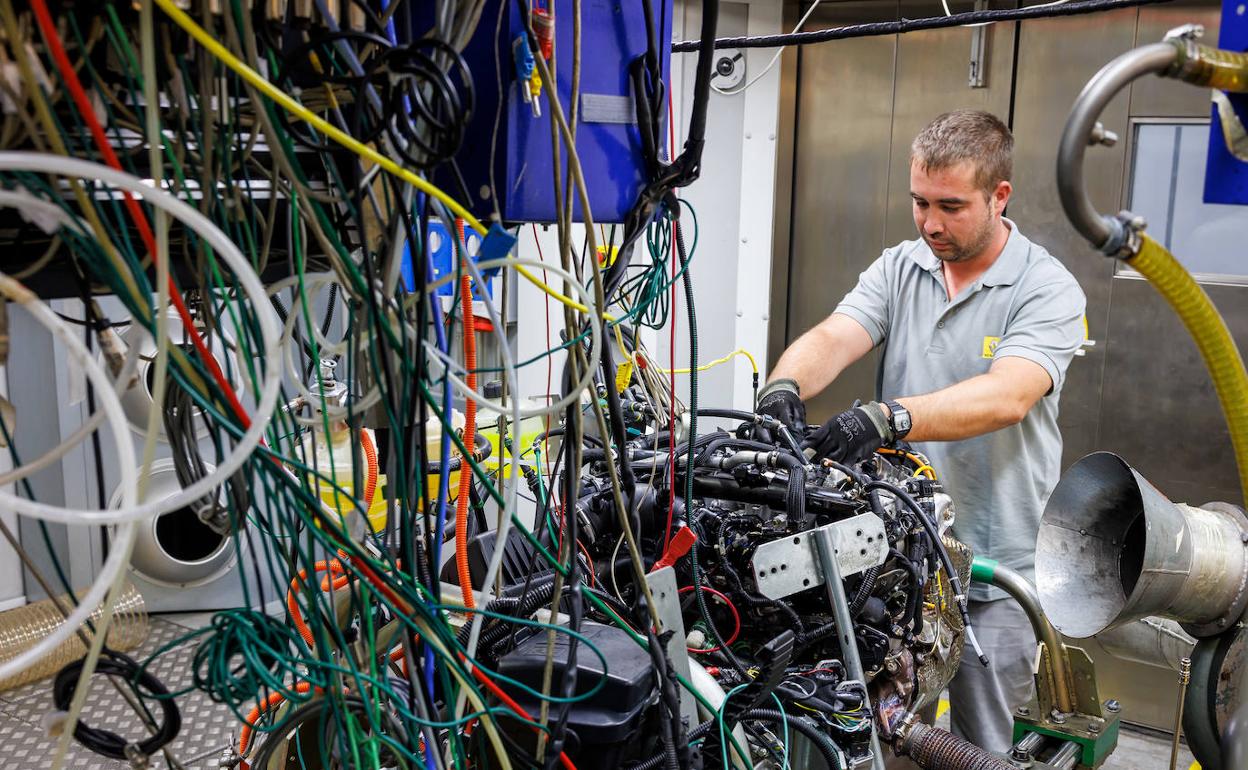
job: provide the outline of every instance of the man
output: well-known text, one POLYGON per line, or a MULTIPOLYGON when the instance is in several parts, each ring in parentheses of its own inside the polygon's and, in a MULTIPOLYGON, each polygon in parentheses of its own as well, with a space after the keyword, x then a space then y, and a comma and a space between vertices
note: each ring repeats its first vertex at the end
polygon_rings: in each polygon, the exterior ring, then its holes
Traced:
MULTIPOLYGON (((827 387, 844 369, 878 345, 884 345, 879 382, 881 400, 847 410, 828 421, 807 440, 818 455, 854 463, 884 444, 904 437, 928 456, 957 507, 954 534, 974 550, 1034 579, 1034 550, 1040 514, 1060 474, 1061 440, 1056 420, 1065 370, 1083 338, 1084 295, 1073 276, 1043 248, 1029 241, 1003 213, 1011 196, 1012 136, 1000 119, 981 111, 956 111, 938 117, 912 142, 910 182, 913 216, 921 238, 890 248, 861 274, 858 284, 827 318, 794 342, 781 357, 759 399, 759 410, 797 428, 806 425, 803 401, 827 387)), ((992 751, 1009 750, 1013 709, 1028 699, 1032 683, 1031 664, 1036 642, 1024 614, 1001 590, 975 583, 969 589, 971 618, 991 666, 985 669, 969 649, 950 689, 953 732, 992 751)))

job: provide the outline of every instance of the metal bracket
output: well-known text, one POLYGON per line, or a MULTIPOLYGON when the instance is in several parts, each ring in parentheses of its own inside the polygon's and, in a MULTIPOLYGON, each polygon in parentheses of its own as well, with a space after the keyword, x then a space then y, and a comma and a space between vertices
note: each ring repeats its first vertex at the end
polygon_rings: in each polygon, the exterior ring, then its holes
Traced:
MULTIPOLYGON (((987 57, 987 36, 989 25, 974 26, 972 32, 968 84, 970 88, 985 88, 987 84, 986 79, 987 57)), ((975 0, 974 11, 988 10, 988 0, 975 0)))
POLYGON ((1042 643, 1038 646, 1035 673, 1036 693, 1029 703, 1016 709, 1013 738, 1016 744, 1030 732, 1077 744, 1078 765, 1091 768, 1098 767, 1117 745, 1120 706, 1114 701, 1100 702, 1094 664, 1082 648, 1063 644, 1060 654, 1066 657, 1071 674, 1075 713, 1062 713, 1055 707, 1050 656, 1052 652, 1042 643))
MULTIPOLYGON (((689 682, 691 675, 685 630, 679 598, 679 592, 674 568, 669 566, 647 574, 646 581, 649 586, 661 626, 660 632, 670 631, 674 632, 667 644, 668 655, 677 674, 689 682)), ((692 693, 681 687, 681 714, 689 726, 696 726, 698 722, 696 701, 692 693)))
POLYGON ((758 592, 769 598, 780 599, 798 592, 823 585, 825 581, 816 542, 820 532, 826 530, 830 533, 841 575, 850 576, 882 563, 887 559, 888 547, 883 521, 873 513, 865 513, 801 533, 762 544, 756 549, 751 562, 758 592))

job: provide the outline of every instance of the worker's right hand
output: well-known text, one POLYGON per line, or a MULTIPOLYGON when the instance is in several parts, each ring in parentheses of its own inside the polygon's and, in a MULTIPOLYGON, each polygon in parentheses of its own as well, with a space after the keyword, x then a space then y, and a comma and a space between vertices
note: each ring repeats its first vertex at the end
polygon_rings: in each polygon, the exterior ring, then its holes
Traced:
POLYGON ((797 383, 791 379, 777 379, 767 384, 760 393, 756 412, 761 415, 766 415, 774 418, 788 427, 799 442, 807 430, 805 406, 798 391, 797 383))

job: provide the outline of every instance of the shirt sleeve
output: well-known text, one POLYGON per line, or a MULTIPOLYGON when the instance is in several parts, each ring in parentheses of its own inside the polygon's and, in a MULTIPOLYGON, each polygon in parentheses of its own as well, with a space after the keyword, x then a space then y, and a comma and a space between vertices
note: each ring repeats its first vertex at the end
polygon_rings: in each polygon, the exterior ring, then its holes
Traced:
POLYGON ((1055 281, 1031 290, 1009 320, 1005 332, 995 350, 993 358, 1018 357, 1032 361, 1043 367, 1050 376, 1052 384, 1049 394, 1061 389, 1068 365, 1084 339, 1084 318, 1086 299, 1077 282, 1067 274, 1064 280, 1055 281))
POLYGON ((887 251, 861 273, 856 285, 835 308, 834 313, 845 315, 857 321, 869 334, 875 347, 881 344, 887 337, 890 325, 892 296, 888 275, 887 251))

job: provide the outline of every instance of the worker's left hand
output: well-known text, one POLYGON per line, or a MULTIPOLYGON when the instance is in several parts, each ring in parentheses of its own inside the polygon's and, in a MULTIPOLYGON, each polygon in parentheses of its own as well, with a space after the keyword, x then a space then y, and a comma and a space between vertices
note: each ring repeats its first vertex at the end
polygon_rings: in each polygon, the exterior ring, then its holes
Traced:
POLYGON ((877 449, 893 440, 893 432, 880 404, 874 402, 861 406, 856 406, 837 415, 829 420, 803 442, 803 448, 814 448, 814 461, 826 458, 852 465, 867 458, 877 449))

